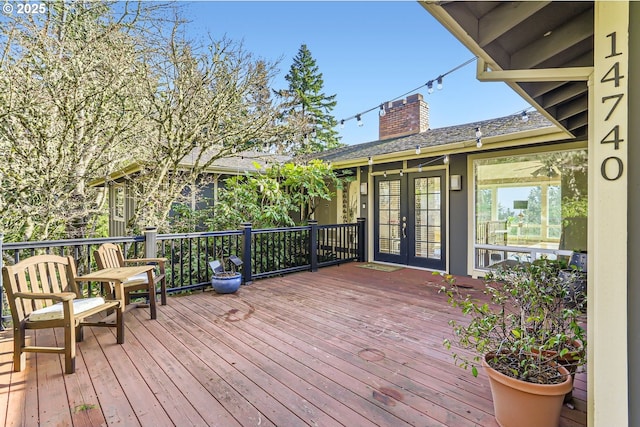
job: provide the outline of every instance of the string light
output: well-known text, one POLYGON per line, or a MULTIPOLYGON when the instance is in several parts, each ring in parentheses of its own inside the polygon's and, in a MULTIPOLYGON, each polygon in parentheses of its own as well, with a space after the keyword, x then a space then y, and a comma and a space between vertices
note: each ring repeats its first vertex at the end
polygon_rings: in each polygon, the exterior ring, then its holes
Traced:
POLYGON ((403 174, 403 170, 400 170, 399 173, 399 174, 402 178, 403 174))
POLYGON ((387 177, 387 173, 385 170, 383 173, 383 177, 387 178, 385 177, 387 177))
POLYGON ((371 165, 373 165, 373 159, 370 155, 368 159, 368 164, 371 165))
POLYGON ((528 111, 532 110, 534 108, 530 106, 527 107, 519 110, 511 114, 511 115, 515 116, 521 120, 524 123, 528 122, 530 118, 528 111))
MULTIPOLYGON (((473 62, 478 58, 475 55, 474 57, 457 66, 446 72, 441 74, 434 79, 430 79, 424 84, 414 89, 394 98, 390 101, 401 99, 417 91, 427 85, 428 93, 432 93, 434 81, 437 83, 437 89, 441 90, 442 86, 443 78, 448 75, 473 62)), ((345 122, 355 118, 358 122, 358 126, 362 126, 362 121, 361 116, 377 109, 380 109, 380 114, 382 117, 384 110, 384 102, 383 104, 379 104, 367 110, 341 120, 340 119, 341 128, 343 128, 345 122)))
POLYGON ((416 147, 415 151, 416 155, 422 154, 421 153, 421 149, 420 145, 416 145, 416 147))
POLYGON ((424 166, 426 166, 437 162, 441 160, 443 161, 443 164, 447 164, 449 162, 449 158, 448 155, 443 155, 422 163, 417 166, 418 172, 422 172, 423 165, 424 166))
POLYGON ((385 107, 384 109, 384 104, 381 104, 380 106, 380 110, 379 115, 380 117, 384 117, 386 114, 385 107))
POLYGON ((477 148, 481 148, 483 144, 481 139, 482 137, 482 132, 480 129, 480 127, 476 127, 475 133, 476 139, 476 146, 477 148))

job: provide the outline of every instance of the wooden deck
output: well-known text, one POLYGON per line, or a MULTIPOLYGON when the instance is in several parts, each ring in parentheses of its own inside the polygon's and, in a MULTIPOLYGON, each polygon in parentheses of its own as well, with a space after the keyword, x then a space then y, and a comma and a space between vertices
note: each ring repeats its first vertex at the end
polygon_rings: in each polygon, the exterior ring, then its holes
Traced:
MULTIPOLYGON (((158 306, 158 320, 149 320, 149 309, 135 309, 126 315, 126 344, 118 345, 110 328, 85 329, 85 341, 78 345, 77 373, 63 376, 63 360, 56 354, 29 354, 27 368, 21 373, 12 372, 12 339, 6 331, 0 342, 0 425, 95 426, 101 425, 140 426, 377 426, 496 426, 487 378, 482 371, 478 378, 453 365, 451 356, 442 346, 442 339, 451 333, 446 320, 459 314, 448 307, 444 296, 437 294, 439 280, 430 273, 406 268, 391 272, 379 271, 351 264, 257 281, 231 296, 207 292, 170 298, 167 306, 158 306)), ((575 409, 564 406, 561 426, 586 426, 586 381, 583 373, 576 380, 574 395, 575 409)), ((40 345, 61 337, 39 332, 35 339, 40 345)))

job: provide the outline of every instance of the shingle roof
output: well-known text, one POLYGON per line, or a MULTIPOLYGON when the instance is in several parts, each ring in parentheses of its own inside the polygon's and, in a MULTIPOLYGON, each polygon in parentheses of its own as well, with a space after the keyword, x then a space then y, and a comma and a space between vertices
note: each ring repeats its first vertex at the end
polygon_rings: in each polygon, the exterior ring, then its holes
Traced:
MULTIPOLYGON (((255 162, 264 169, 269 163, 285 163, 291 159, 290 156, 286 156, 254 151, 244 151, 240 153, 216 159, 208 169, 212 170, 243 173, 244 171, 256 172, 255 162)), ((188 155, 180 164, 184 167, 188 167, 193 164, 188 155)), ((204 154, 202 161, 205 161, 212 156, 204 154)))
POLYGON ((467 141, 474 141, 476 128, 480 127, 484 138, 494 136, 511 134, 526 131, 556 126, 538 112, 530 112, 528 122, 522 121, 520 115, 511 115, 499 118, 428 130, 421 133, 390 139, 373 141, 359 144, 346 146, 315 154, 310 157, 334 162, 365 158, 415 149, 416 145, 422 148, 440 146, 467 141))

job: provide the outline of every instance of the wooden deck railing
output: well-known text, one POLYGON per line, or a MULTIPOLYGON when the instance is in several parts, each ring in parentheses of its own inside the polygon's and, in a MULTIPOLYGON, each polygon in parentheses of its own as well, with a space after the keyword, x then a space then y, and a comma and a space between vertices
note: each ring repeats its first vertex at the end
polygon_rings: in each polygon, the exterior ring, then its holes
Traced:
MULTIPOLYGON (((0 233, 0 267, 5 263, 15 263, 21 259, 42 253, 72 255, 76 260, 79 274, 86 274, 97 269, 92 253, 102 244, 108 242, 121 244, 126 258, 147 257, 164 257, 168 259, 167 269, 168 291, 172 293, 202 289, 209 285, 212 273, 208 263, 213 260, 235 255, 243 261, 241 268, 244 283, 249 283, 254 279, 306 270, 314 271, 321 267, 353 261, 365 261, 365 219, 359 219, 356 223, 345 224, 319 225, 314 220, 305 226, 268 229, 253 229, 250 223, 243 224, 240 230, 175 234, 158 234, 154 228, 148 228, 142 236, 130 236, 107 238, 58 240, 31 242, 3 243, 0 233)), ((2 290, 0 297, 3 321, 9 314, 4 299, 2 290)), ((2 279, 0 274, 0 289, 2 279)))

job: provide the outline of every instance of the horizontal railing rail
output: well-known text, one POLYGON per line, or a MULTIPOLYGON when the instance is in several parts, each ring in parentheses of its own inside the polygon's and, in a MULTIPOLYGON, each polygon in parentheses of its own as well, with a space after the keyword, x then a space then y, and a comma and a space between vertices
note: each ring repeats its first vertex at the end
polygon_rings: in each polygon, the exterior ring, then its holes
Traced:
MULTIPOLYGON (((167 292, 172 293, 199 290, 210 285, 213 273, 209 265, 209 261, 220 260, 226 269, 235 268, 228 260, 233 255, 243 261, 240 270, 244 283, 249 283, 255 279, 306 270, 314 271, 321 267, 365 259, 365 234, 364 218, 355 223, 324 225, 318 225, 316 221, 311 221, 305 226, 253 230, 250 223, 243 224, 241 230, 172 234, 158 234, 154 228, 147 229, 144 235, 103 238, 58 240, 31 242, 3 243, 0 233, 0 267, 7 263, 14 264, 25 258, 39 254, 71 255, 76 259, 79 275, 87 274, 98 269, 92 253, 103 243, 113 243, 122 245, 125 258, 166 258, 167 292)), ((8 312, 3 288, 0 294, 0 304, 4 320, 8 312)), ((0 275, 0 288, 3 279, 0 275)))

